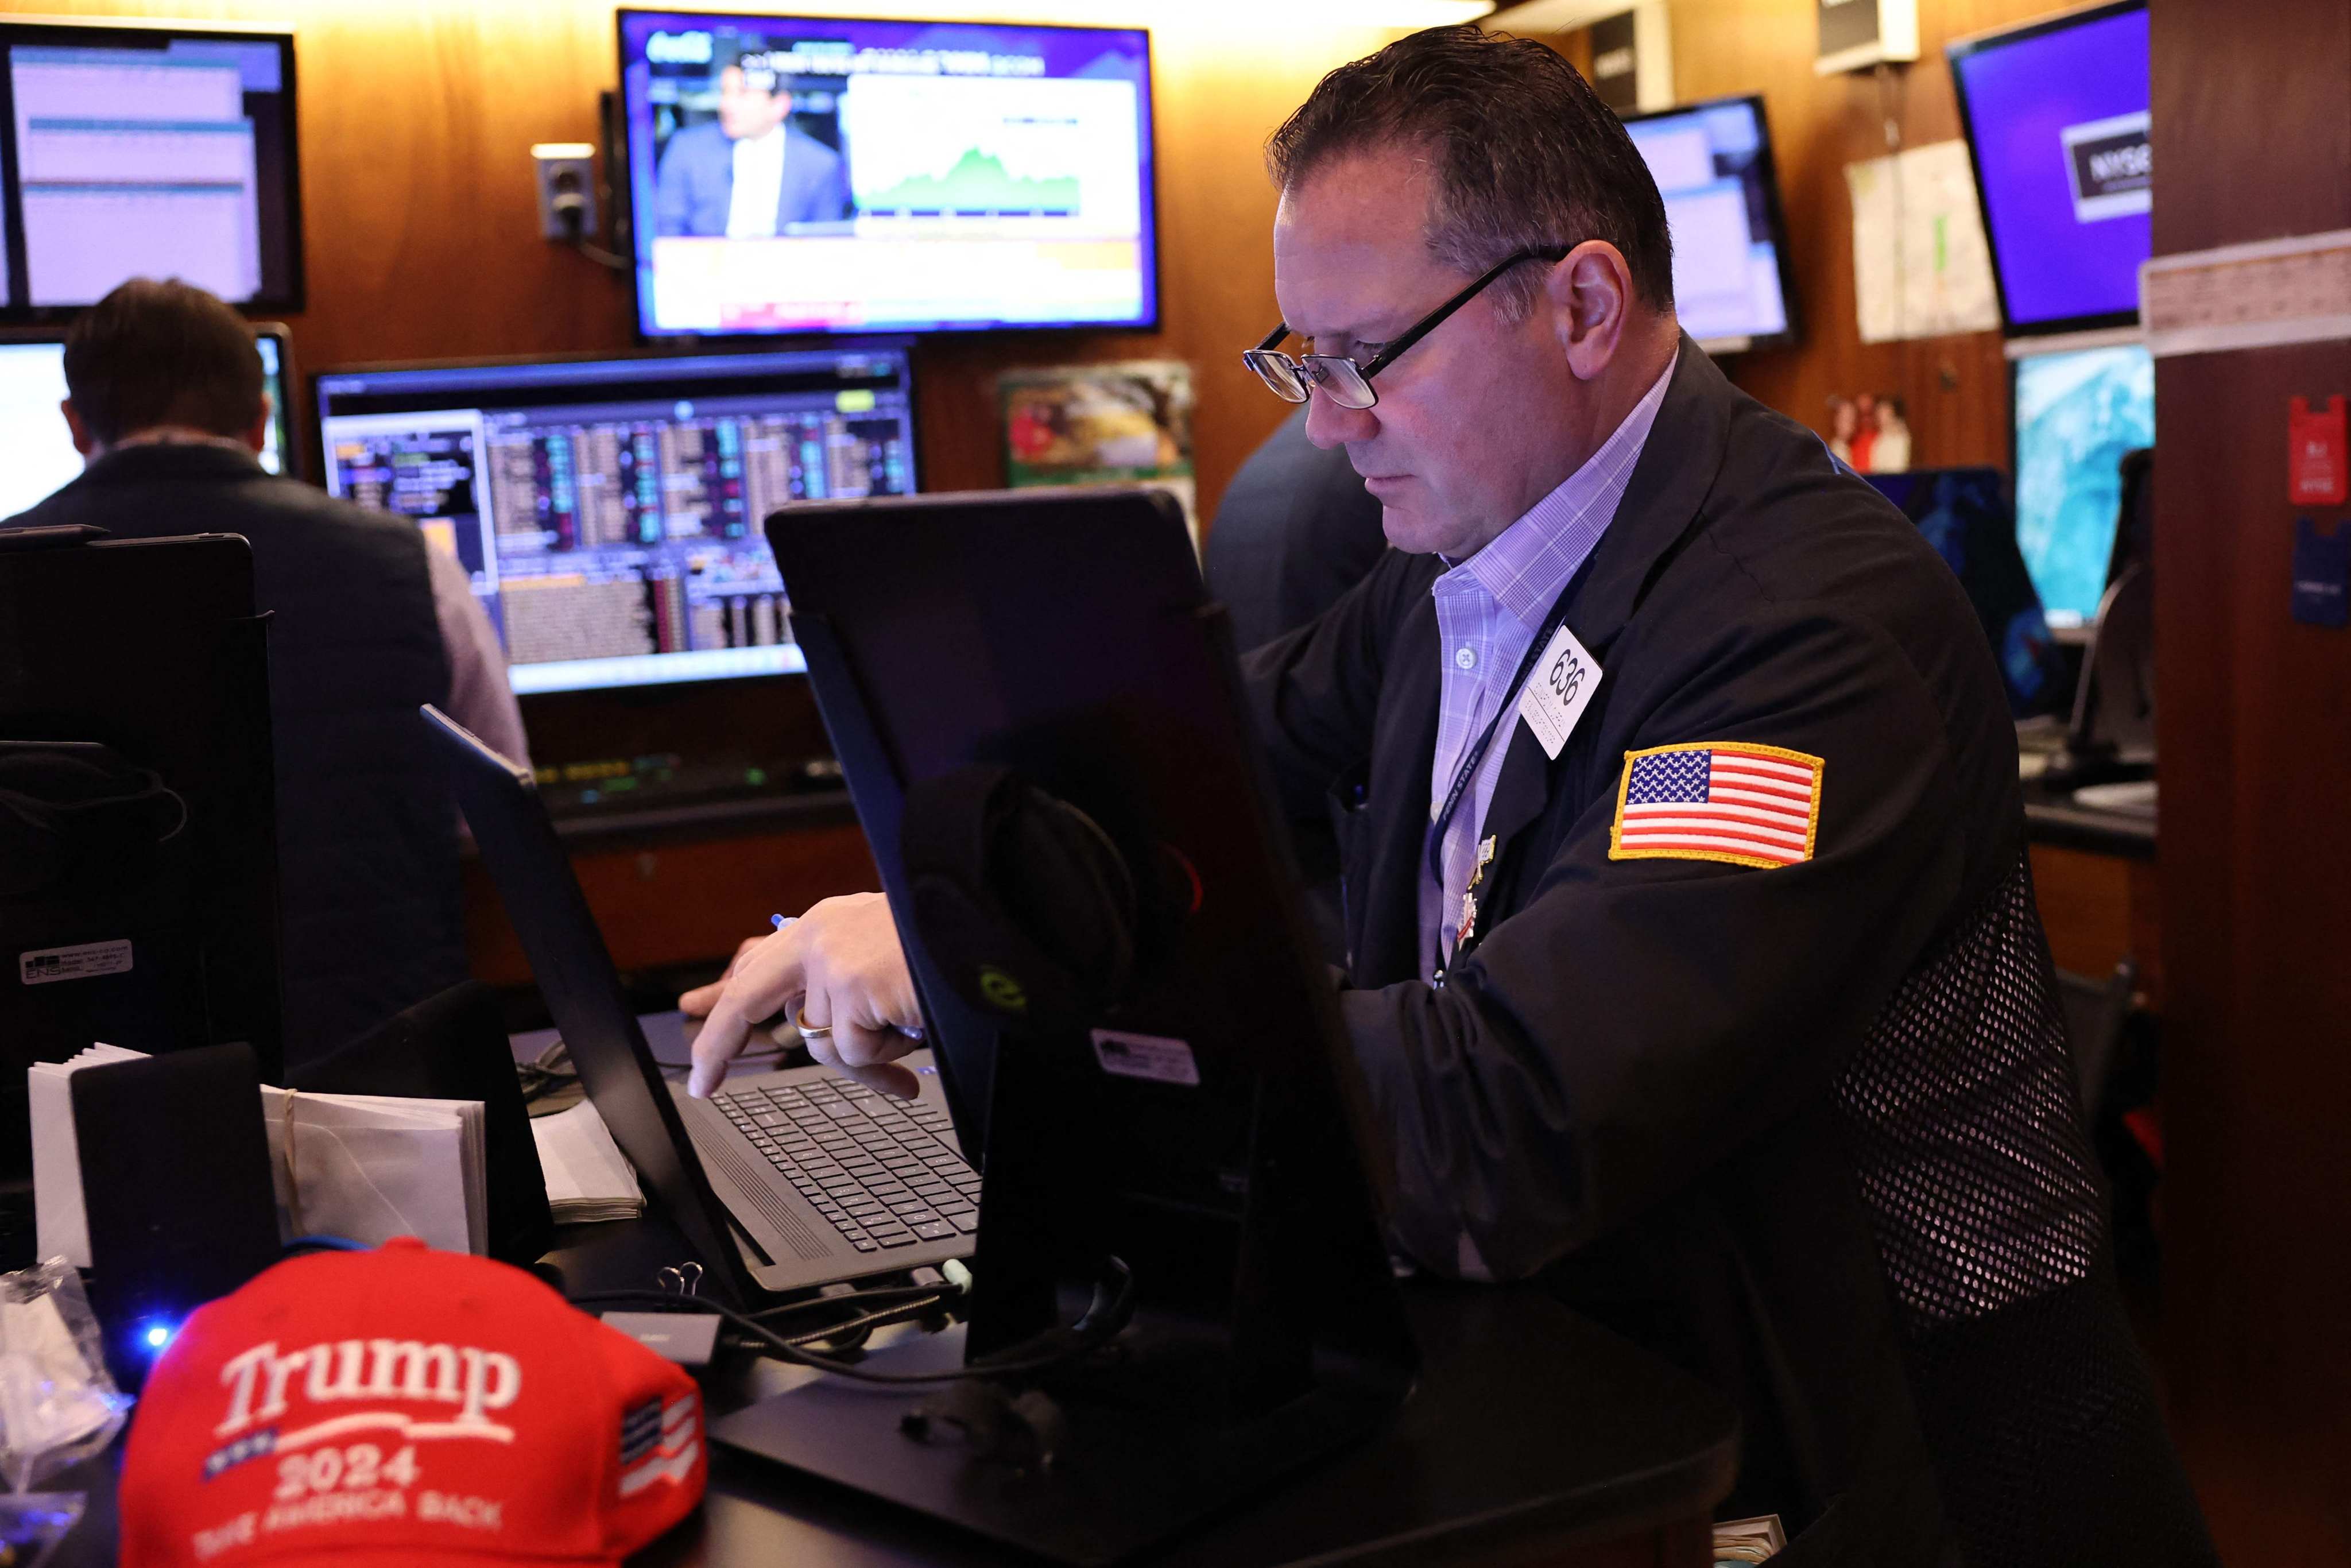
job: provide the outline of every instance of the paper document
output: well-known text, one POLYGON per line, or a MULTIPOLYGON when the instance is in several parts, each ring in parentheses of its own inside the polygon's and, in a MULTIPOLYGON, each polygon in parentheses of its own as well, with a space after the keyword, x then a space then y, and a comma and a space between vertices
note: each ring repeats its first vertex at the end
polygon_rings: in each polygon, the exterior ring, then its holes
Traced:
MULTIPOLYGON (((327 1234, 373 1247, 397 1235, 415 1235, 438 1249, 484 1253, 487 1229, 485 1111, 480 1102, 298 1092, 264 1085, 261 1095, 282 1239, 327 1234)), ((42 1257, 62 1256, 79 1268, 92 1267, 69 1079, 80 1068, 145 1060, 140 1052, 98 1044, 63 1063, 35 1063, 26 1074, 34 1147, 37 1219, 42 1257)))
POLYGON ((86 1213, 82 1198, 79 1155, 68 1082, 71 1073, 84 1067, 145 1060, 143 1053, 97 1043, 62 1063, 38 1062, 28 1068, 27 1074, 39 1257, 45 1259, 61 1256, 80 1269, 91 1267, 86 1213))
POLYGON ((533 1119, 531 1125, 545 1178, 550 1210, 558 1224, 636 1218, 643 1213, 644 1202, 635 1174, 591 1103, 584 1100, 563 1112, 533 1119))
POLYGON ((1966 143, 1954 139, 1845 166, 1853 210, 1853 236, 1858 324, 1865 343, 1997 329, 2001 324, 1995 284, 1966 143))

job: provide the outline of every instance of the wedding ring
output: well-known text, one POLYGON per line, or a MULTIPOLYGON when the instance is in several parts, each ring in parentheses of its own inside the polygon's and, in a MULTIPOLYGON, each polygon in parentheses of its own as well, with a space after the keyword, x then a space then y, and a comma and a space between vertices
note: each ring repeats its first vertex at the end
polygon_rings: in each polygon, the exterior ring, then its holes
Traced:
POLYGON ((807 1023, 801 1008, 796 1007, 793 1010, 792 1020, 795 1027, 804 1040, 815 1040, 829 1039, 832 1031, 830 1026, 819 1027, 807 1023))

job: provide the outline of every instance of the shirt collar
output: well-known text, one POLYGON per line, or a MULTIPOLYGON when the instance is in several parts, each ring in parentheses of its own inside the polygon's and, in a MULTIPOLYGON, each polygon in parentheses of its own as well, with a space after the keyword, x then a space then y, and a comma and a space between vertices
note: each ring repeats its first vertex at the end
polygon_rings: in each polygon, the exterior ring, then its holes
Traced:
POLYGON ((1678 358, 1677 354, 1600 448, 1565 480, 1473 556, 1444 575, 1448 579, 1465 573, 1531 632, 1538 629, 1565 584, 1587 557, 1612 519, 1661 406, 1678 358))

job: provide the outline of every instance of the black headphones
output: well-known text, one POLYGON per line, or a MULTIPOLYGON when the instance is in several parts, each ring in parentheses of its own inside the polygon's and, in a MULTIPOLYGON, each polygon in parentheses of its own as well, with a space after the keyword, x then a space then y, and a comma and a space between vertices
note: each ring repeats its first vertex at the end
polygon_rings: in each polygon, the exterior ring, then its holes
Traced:
POLYGON ((1097 1015, 1123 997, 1135 975, 1140 910, 1137 878, 1111 836, 1087 813, 999 767, 970 766, 915 784, 905 793, 900 847, 911 887, 914 925, 950 984, 966 1001, 1018 1031, 1060 1029, 1097 1015))
POLYGON ((134 765, 106 745, 89 742, 0 741, 0 898, 19 899, 43 895, 69 883, 99 888, 120 888, 145 881, 154 873, 159 848, 183 832, 188 821, 187 803, 152 770, 134 765))

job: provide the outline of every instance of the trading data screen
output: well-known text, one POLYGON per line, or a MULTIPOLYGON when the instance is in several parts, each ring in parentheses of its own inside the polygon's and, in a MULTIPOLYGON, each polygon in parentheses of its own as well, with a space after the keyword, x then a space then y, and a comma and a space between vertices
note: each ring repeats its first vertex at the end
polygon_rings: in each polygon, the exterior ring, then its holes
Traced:
POLYGON ((1141 30, 621 11, 618 24, 640 321, 646 335, 947 329, 1062 325, 1154 326, 1157 319, 1148 34, 1141 30))
POLYGON ((1949 57, 1963 109, 2004 308, 2011 329, 2038 331, 2126 322, 2137 315, 2138 267, 2151 254, 2151 155, 2149 135, 2149 21, 2143 2, 1951 47, 1949 57))
MULTIPOLYGON (((83 471, 83 459, 75 448, 58 406, 67 395, 61 342, 51 340, 0 342, 0 520, 37 504, 83 471)), ((284 473, 287 426, 283 369, 285 354, 275 326, 256 340, 274 413, 265 429, 260 461, 270 473, 284 473)))
POLYGON ((2017 542, 2053 628, 2077 628, 2094 619, 2105 587, 2121 500, 2120 459, 2130 450, 2155 444, 2155 378, 2152 356, 2145 347, 2134 344, 2036 355, 2013 361, 2017 542))
POLYGON ((295 191, 291 38, 0 23, 0 58, 12 104, 0 137, 10 209, 0 213, 0 270, 8 308, 21 313, 86 306, 132 276, 178 277, 241 305, 294 305, 301 298, 295 191))
POLYGON ((1712 352, 1792 341, 1790 275, 1779 196, 1761 99, 1740 98, 1629 119, 1626 127, 1661 191, 1672 235, 1675 306, 1684 329, 1712 352))
POLYGON ((904 343, 757 355, 361 371, 317 378, 327 486, 334 494, 414 518, 433 546, 461 562, 500 634, 517 693, 579 690, 801 671, 782 585, 761 531, 767 515, 791 501, 911 493, 914 487, 911 388, 904 343))

